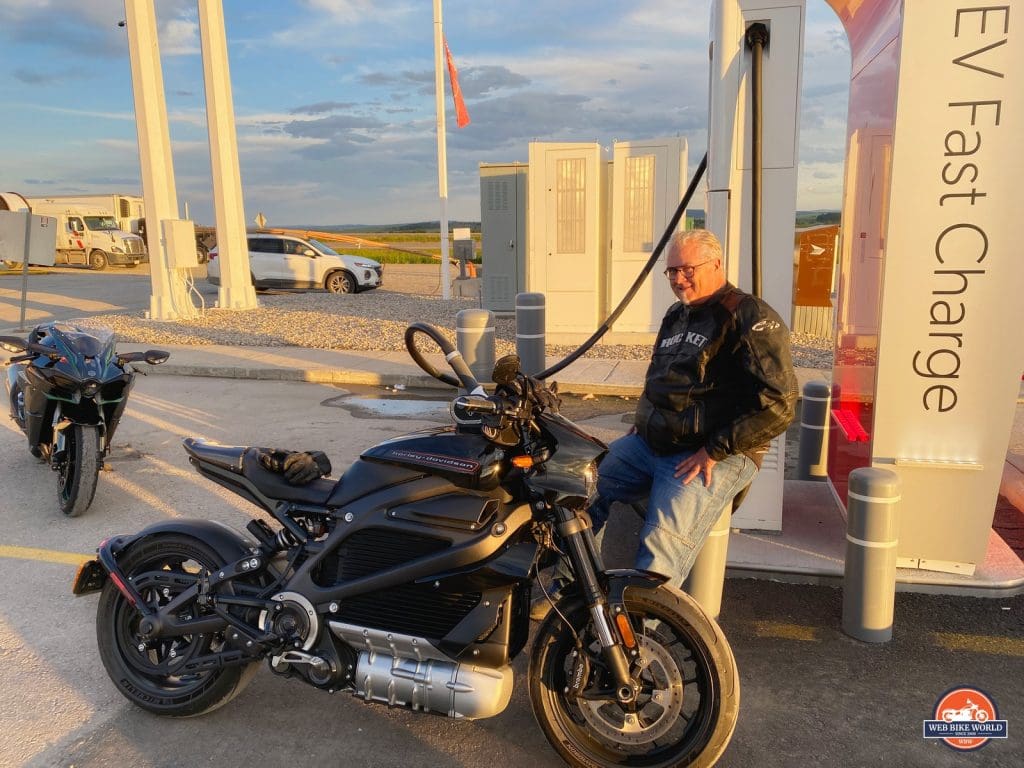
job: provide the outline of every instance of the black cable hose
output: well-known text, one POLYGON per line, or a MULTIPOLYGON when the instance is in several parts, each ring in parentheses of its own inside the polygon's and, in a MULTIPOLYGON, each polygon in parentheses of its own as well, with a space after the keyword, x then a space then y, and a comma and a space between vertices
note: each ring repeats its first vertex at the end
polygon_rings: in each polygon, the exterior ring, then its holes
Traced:
POLYGON ((684 195, 651 256, 629 290, 616 308, 588 340, 564 359, 536 375, 536 379, 545 379, 561 371, 588 351, 611 327, 637 293, 670 239, 685 211, 707 166, 707 155, 705 154, 697 168, 684 195))
POLYGON ((766 25, 759 22, 750 26, 746 33, 746 41, 752 52, 751 71, 751 125, 752 129, 751 146, 752 173, 751 182, 751 281, 753 296, 762 297, 762 153, 762 89, 763 75, 762 71, 764 47, 769 43, 769 33, 766 25))

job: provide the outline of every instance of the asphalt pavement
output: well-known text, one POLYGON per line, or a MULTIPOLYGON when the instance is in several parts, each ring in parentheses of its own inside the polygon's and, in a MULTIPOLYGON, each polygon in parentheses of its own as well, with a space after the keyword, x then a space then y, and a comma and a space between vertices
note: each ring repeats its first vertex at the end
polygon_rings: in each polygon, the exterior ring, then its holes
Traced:
MULTIPOLYGON (((353 764, 397 768, 425 762, 443 768, 492 768, 496 765, 558 766, 560 762, 533 719, 526 693, 527 652, 515 660, 516 689, 507 711, 487 721, 461 722, 363 703, 346 694, 329 695, 261 669, 248 689, 226 707, 201 718, 177 721, 153 717, 124 702, 102 668, 95 644, 96 595, 74 598, 69 591, 75 567, 103 538, 174 517, 215 519, 240 530, 259 510, 196 474, 186 462, 180 439, 197 434, 224 443, 324 449, 340 470, 367 446, 401 433, 447 421, 446 400, 428 391, 396 401, 378 387, 204 377, 150 376, 137 381, 92 507, 81 518, 69 519, 56 512, 54 474, 31 457, 12 421, 0 421, 0 465, 5 467, 0 498, 4 534, 0 550, 0 766, 107 768, 249 767, 255 764, 329 766, 353 764)), ((951 768, 966 765, 1017 767, 1024 763, 1024 699, 1018 692, 1024 677, 1024 597, 989 599, 898 593, 894 637, 889 643, 876 645, 856 642, 840 632, 841 591, 828 587, 729 578, 720 621, 734 649, 741 674, 742 705, 735 737, 719 765, 729 768, 803 768, 888 765, 951 768), (1009 737, 968 756, 922 737, 922 721, 932 718, 940 694, 956 685, 972 685, 988 693, 1009 725, 1009 737)), ((609 566, 623 565, 636 534, 635 518, 618 514, 607 537, 609 566)), ((621 432, 622 421, 611 407, 606 414, 580 420, 581 426, 606 440, 621 432)))

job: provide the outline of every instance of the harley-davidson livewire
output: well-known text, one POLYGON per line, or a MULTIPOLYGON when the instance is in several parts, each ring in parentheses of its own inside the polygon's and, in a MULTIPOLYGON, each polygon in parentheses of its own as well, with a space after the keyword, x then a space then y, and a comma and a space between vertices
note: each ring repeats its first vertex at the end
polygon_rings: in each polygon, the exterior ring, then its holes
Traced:
POLYGON ((259 518, 246 525, 251 538, 213 521, 172 520, 104 541, 75 578, 75 594, 100 591, 96 630, 101 659, 118 690, 134 704, 159 715, 186 716, 209 712, 235 697, 252 677, 258 660, 268 659, 270 670, 331 692, 347 691, 366 701, 472 720, 497 715, 508 705, 514 685, 510 661, 527 646, 531 589, 539 571, 562 556, 576 578, 541 625, 530 650, 529 691, 535 715, 551 745, 573 766, 710 766, 722 754, 736 725, 740 687, 732 651, 718 626, 691 599, 650 572, 604 569, 585 508, 605 446, 560 415, 555 391, 519 372, 516 356, 500 359, 494 371, 495 393, 486 397, 463 360, 435 327, 417 323, 406 331, 406 344, 417 363, 431 375, 471 393, 453 401, 454 426, 424 430, 386 441, 364 452, 336 481, 324 478, 293 486, 259 460, 265 449, 216 445, 190 438, 184 441, 191 462, 201 474, 255 503, 277 520, 275 529, 259 518), (415 346, 418 332, 433 338, 459 378, 435 370, 415 346))
POLYGON ((92 503, 101 466, 126 405, 134 379, 133 362, 162 363, 169 357, 167 352, 156 350, 117 354, 112 332, 105 329, 84 329, 64 322, 53 322, 36 326, 26 339, 0 335, 0 347, 17 354, 9 360, 5 379, 10 403, 10 414, 26 436, 31 453, 46 462, 59 474, 59 508, 69 516, 81 515, 92 503))

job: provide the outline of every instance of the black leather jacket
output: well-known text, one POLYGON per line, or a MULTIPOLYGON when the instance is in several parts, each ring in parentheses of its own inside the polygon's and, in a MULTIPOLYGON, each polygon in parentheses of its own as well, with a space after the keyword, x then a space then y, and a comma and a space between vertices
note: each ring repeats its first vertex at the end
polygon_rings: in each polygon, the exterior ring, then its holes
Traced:
POLYGON ((788 330, 777 313, 769 305, 727 283, 705 303, 690 307, 677 302, 667 312, 658 335, 635 420, 637 430, 655 452, 665 455, 705 447, 711 459, 720 460, 731 454, 746 453, 758 463, 770 440, 784 431, 794 419, 797 384, 791 361, 788 330))

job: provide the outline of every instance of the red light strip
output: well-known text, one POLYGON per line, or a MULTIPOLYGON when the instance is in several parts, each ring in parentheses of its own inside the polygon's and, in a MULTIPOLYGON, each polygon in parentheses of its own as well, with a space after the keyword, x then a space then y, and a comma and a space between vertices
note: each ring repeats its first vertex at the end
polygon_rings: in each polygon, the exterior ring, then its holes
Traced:
POLYGON ((853 442, 867 442, 870 436, 864 429, 855 413, 851 410, 847 408, 836 408, 831 411, 833 417, 839 427, 848 441, 853 442))

